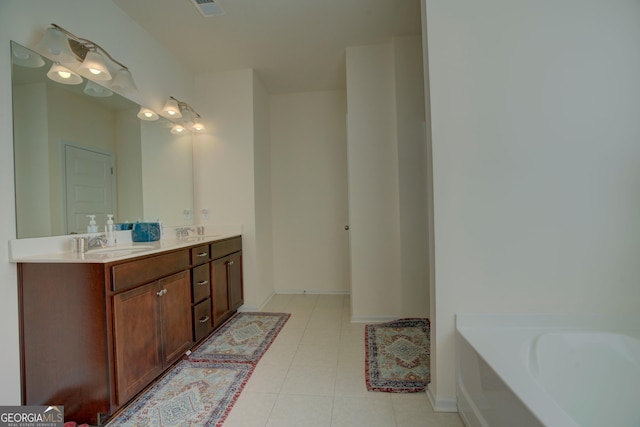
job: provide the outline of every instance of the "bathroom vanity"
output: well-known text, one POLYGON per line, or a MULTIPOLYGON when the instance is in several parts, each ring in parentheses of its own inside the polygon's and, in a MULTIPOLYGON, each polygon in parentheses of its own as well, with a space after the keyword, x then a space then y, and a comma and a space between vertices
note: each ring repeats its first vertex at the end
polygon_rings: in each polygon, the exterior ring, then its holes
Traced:
POLYGON ((66 419, 98 426, 143 390, 226 320, 243 304, 242 261, 242 244, 240 235, 208 237, 194 237, 181 241, 161 241, 81 254, 59 254, 18 259, 21 352, 22 405, 64 405, 66 419))

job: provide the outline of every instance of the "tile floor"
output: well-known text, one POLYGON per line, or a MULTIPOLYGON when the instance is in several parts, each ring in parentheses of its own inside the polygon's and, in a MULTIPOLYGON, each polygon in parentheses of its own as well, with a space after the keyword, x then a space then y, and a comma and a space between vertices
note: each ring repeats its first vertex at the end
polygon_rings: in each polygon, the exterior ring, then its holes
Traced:
POLYGON ((350 324, 350 301, 348 296, 338 295, 275 295, 263 310, 270 312, 286 312, 292 315, 270 348, 260 361, 225 423, 225 427, 294 427, 356 427, 360 426, 373 427, 464 427, 457 413, 434 413, 425 393, 399 394, 367 391, 364 374, 364 324, 350 324))

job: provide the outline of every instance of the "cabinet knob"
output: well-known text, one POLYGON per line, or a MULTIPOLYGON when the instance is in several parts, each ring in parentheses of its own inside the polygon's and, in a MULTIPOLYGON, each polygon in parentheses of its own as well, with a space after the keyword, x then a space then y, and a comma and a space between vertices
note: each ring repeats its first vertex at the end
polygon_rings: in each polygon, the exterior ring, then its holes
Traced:
POLYGON ((350 229, 349 225, 345 225, 344 229, 348 231, 350 229))
POLYGON ((229 265, 233 265, 234 263, 234 261, 229 261, 229 265))
POLYGON ((158 296, 162 296, 167 293, 167 289, 162 289, 161 291, 160 289, 157 293, 158 296))

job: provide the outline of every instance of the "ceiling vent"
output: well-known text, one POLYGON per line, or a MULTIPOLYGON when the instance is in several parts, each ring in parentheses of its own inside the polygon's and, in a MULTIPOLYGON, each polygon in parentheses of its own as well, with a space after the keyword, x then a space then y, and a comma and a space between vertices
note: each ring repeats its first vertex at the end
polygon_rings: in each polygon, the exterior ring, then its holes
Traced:
POLYGON ((226 14, 217 1, 213 0, 191 0, 191 1, 201 14, 205 17, 218 16, 226 14))

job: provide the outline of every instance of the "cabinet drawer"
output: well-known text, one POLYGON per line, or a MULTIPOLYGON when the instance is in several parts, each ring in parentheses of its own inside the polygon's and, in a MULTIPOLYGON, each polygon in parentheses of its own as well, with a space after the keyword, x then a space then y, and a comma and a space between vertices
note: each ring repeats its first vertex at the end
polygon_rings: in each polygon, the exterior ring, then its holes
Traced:
POLYGON ((184 250, 183 251, 173 252, 116 265, 112 267, 112 287, 113 291, 119 291, 150 282, 177 272, 188 269, 189 265, 189 255, 188 251, 184 250))
POLYGON ((192 269, 192 302, 194 303, 206 298, 210 295, 210 269, 208 264, 204 264, 206 265, 201 265, 192 269))
POLYGON ((191 261, 193 265, 201 264, 209 261, 210 259, 209 245, 203 245, 201 246, 195 247, 191 249, 191 261))
POLYGON ((235 252, 242 250, 242 239, 243 238, 240 237, 218 242, 211 244, 211 259, 217 259, 235 252))
POLYGON ((211 332, 212 328, 211 311, 211 303, 210 299, 206 299, 193 307, 194 339, 196 342, 207 336, 211 332))

